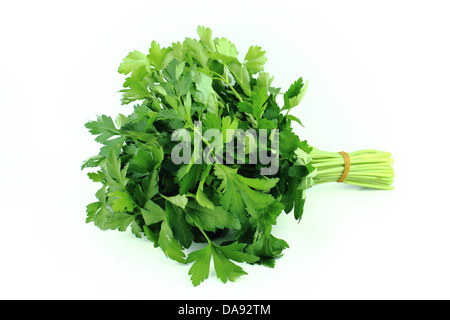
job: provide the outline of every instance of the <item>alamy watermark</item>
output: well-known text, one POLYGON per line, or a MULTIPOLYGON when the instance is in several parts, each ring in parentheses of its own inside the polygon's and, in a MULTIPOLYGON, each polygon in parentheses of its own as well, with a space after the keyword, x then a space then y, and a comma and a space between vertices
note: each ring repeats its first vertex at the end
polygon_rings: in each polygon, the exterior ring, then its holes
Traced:
POLYGON ((202 131, 202 125, 201 121, 194 121, 194 132, 184 129, 177 129, 172 133, 171 140, 180 142, 172 148, 171 157, 174 164, 203 164, 201 163, 212 164, 216 163, 225 164, 262 164, 260 172, 264 176, 275 175, 279 169, 279 134, 278 129, 254 129, 250 128, 246 130, 238 129, 231 129, 221 130, 212 128, 202 131))

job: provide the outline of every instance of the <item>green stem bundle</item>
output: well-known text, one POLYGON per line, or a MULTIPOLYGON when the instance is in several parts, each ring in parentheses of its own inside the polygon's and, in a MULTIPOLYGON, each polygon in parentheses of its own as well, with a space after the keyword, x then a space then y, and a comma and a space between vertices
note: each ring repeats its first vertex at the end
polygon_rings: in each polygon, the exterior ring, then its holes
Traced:
MULTIPOLYGON (((349 153, 350 159, 350 169, 346 178, 343 183, 378 189, 388 190, 392 190, 393 179, 395 175, 392 167, 393 161, 389 152, 368 149, 349 153)), ((312 159, 313 166, 317 169, 317 174, 314 178, 314 183, 317 184, 328 182, 335 182, 339 180, 344 170, 344 158, 342 154, 335 152, 322 151, 314 148, 312 152, 309 154, 312 159)))

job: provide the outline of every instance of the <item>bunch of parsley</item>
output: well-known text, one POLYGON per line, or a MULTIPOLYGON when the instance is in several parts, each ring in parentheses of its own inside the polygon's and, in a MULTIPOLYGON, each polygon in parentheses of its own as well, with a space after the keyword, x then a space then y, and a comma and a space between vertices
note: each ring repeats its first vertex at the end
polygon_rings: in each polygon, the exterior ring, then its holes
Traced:
MULTIPOLYGON (((115 229, 122 231, 129 229, 137 237, 145 236, 164 252, 167 257, 184 264, 192 263, 189 272, 194 287, 209 277, 212 258, 215 273, 223 282, 232 281, 246 273, 236 262, 271 266, 289 244, 272 234, 272 228, 281 212, 293 212, 295 219, 301 220, 305 199, 305 189, 312 185, 317 172, 311 161, 305 161, 313 149, 296 135, 291 126, 293 121, 301 124, 300 120, 288 112, 303 99, 307 84, 300 77, 282 96, 282 105, 276 103, 282 89, 271 86, 274 78, 264 71, 265 53, 258 45, 249 48, 243 61, 238 60, 238 52, 234 44, 224 38, 213 38, 210 28, 198 27, 199 40, 187 38, 164 49, 153 40, 148 55, 137 51, 130 52, 119 66, 119 72, 127 76, 122 91, 122 104, 134 103, 134 110, 129 116, 121 115, 114 121, 108 115, 103 115, 85 125, 102 145, 99 154, 86 160, 81 168, 99 168, 88 173, 89 178, 102 185, 96 194, 97 201, 87 205, 87 222, 92 222, 102 230, 115 229), (176 165, 171 159, 171 153, 177 142, 170 138, 176 129, 185 129, 194 134, 194 122, 201 122, 203 131, 212 128, 224 131, 228 129, 278 129, 279 147, 279 171, 273 176, 260 175, 262 164, 223 164, 193 163, 176 165), (199 243, 200 250, 187 252, 193 243, 199 243)), ((270 148, 267 144, 256 148, 270 148)), ((204 141, 202 148, 207 146, 208 141, 204 141)))

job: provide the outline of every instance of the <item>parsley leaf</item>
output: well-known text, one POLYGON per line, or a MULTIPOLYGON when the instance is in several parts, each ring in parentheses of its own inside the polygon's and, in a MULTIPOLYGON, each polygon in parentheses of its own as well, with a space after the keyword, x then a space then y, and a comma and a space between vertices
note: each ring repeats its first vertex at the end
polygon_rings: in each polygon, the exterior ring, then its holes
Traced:
POLYGON ((300 103, 304 96, 306 92, 308 84, 308 82, 304 83, 302 78, 299 78, 298 80, 294 82, 286 92, 284 95, 284 105, 282 109, 283 110, 289 110, 296 106, 300 103))
POLYGON ((261 179, 254 179, 246 178, 238 174, 236 169, 232 169, 222 165, 215 165, 215 175, 223 181, 218 190, 223 191, 223 195, 221 202, 225 210, 229 210, 238 216, 241 221, 244 221, 246 217, 246 211, 252 212, 257 209, 262 209, 274 201, 273 197, 269 194, 264 193, 255 190, 267 191, 277 183, 278 179, 269 179, 265 180, 261 179))
POLYGON ((185 263, 185 255, 181 246, 174 238, 172 230, 169 226, 167 220, 164 220, 161 224, 158 242, 159 245, 166 255, 168 257, 172 259, 181 263, 185 263))
POLYGON ((194 262, 189 271, 194 286, 196 286, 209 277, 209 272, 211 257, 213 257, 214 266, 217 276, 222 282, 233 281, 238 277, 247 274, 242 268, 231 261, 253 263, 260 259, 256 256, 242 252, 246 245, 241 243, 235 242, 226 246, 220 246, 213 243, 209 242, 207 246, 199 250, 190 253, 186 260, 187 263, 194 262))
POLYGON ((248 50, 248 51, 245 57, 245 62, 244 63, 249 71, 253 73, 257 73, 264 70, 264 66, 267 60, 265 56, 265 51, 262 50, 261 47, 257 46, 251 46, 248 50))
POLYGON ((195 201, 190 201, 187 205, 186 216, 191 223, 192 224, 204 230, 209 231, 216 231, 217 228, 222 229, 226 228, 229 229, 240 229, 240 223, 236 216, 225 210, 220 206, 211 208, 205 207, 202 206, 195 201))

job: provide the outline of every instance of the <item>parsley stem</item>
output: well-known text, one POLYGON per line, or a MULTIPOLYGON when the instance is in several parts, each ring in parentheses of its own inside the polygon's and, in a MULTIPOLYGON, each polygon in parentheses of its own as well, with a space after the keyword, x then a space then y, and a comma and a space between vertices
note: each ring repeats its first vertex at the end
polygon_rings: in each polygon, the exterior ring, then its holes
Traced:
POLYGON ((201 228, 197 226, 197 227, 201 232, 205 238, 208 242, 209 243, 211 243, 211 241, 202 228, 201 228))
POLYGON ((221 74, 213 71, 209 71, 219 77, 217 78, 211 78, 215 80, 220 80, 227 84, 229 88, 233 91, 233 94, 237 97, 240 102, 243 102, 244 100, 242 98, 230 83, 228 80, 228 68, 226 64, 224 64, 226 77, 225 79, 221 74))
POLYGON ((234 88, 230 83, 226 82, 226 83, 230 88, 233 92, 236 97, 237 97, 240 102, 243 102, 244 101, 234 88))
MULTIPOLYGON (((367 149, 348 153, 350 157, 350 169, 346 178, 343 183, 361 186, 363 187, 387 190, 392 190, 393 179, 395 175, 392 167, 393 161, 390 153, 371 149, 367 149)), ((334 152, 322 151, 314 148, 309 155, 312 157, 312 165, 317 169, 317 173, 313 180, 315 184, 330 182, 336 182, 341 176, 344 169, 344 158, 340 153, 334 152)))

